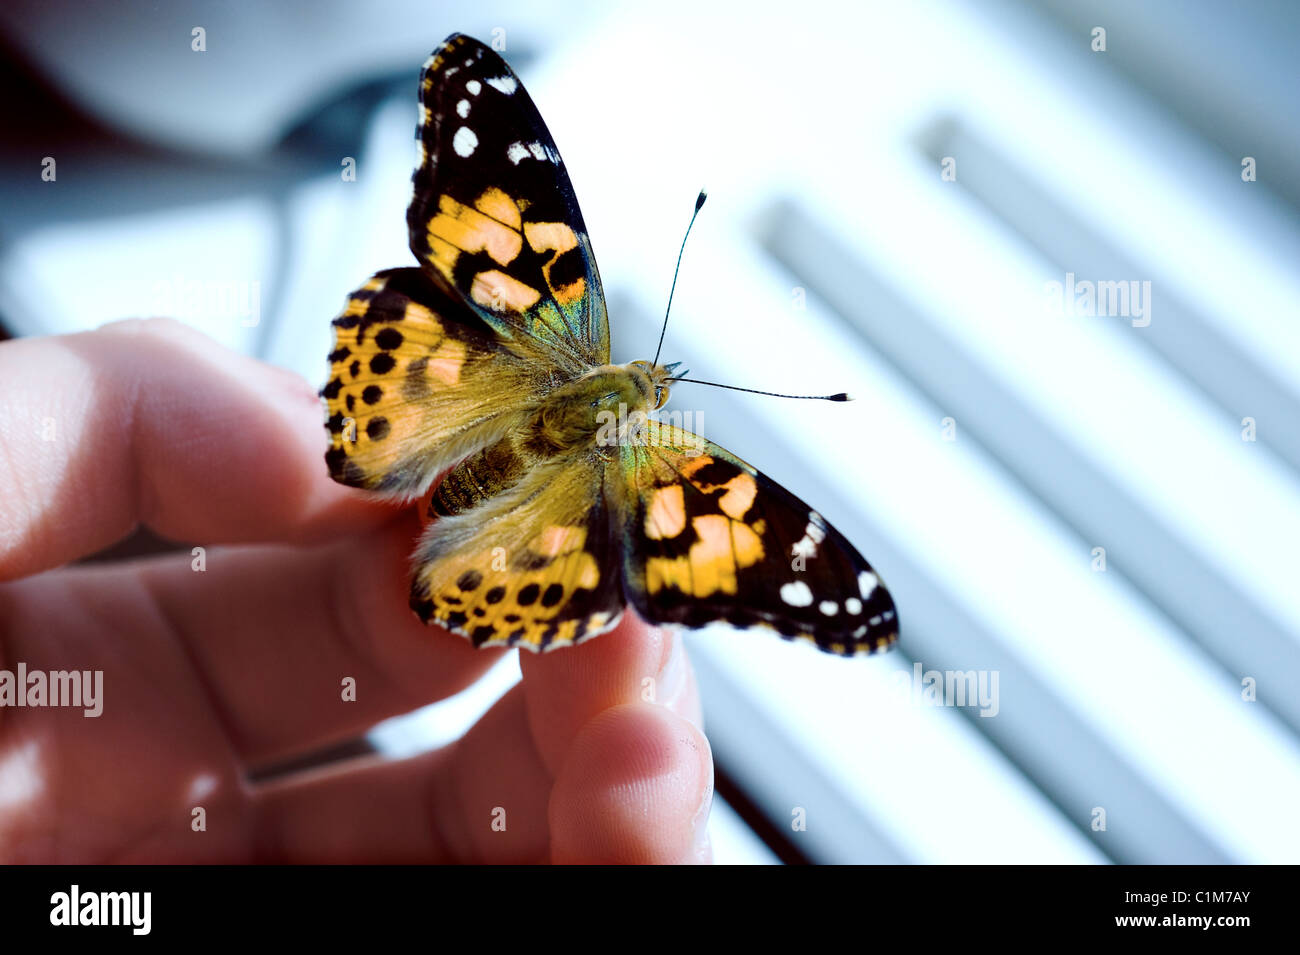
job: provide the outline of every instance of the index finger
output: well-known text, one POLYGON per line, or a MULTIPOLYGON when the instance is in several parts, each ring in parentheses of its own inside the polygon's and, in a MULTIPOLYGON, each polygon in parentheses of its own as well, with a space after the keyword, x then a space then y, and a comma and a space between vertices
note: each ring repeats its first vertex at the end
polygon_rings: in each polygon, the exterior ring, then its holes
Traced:
POLYGON ((325 445, 322 407, 311 386, 298 376, 224 349, 196 331, 169 319, 123 321, 83 334, 11 341, 0 345, 0 488, 0 581, 55 567, 113 543, 141 522, 166 538, 209 543, 312 540, 391 517, 393 506, 373 502, 332 482, 322 459, 325 445))
POLYGON ((700 705, 694 675, 679 633, 648 625, 629 608, 615 628, 578 646, 543 654, 520 653, 520 665, 531 730, 541 758, 551 773, 557 772, 583 726, 604 710, 628 703, 643 702, 663 704, 698 725, 701 721, 700 705))

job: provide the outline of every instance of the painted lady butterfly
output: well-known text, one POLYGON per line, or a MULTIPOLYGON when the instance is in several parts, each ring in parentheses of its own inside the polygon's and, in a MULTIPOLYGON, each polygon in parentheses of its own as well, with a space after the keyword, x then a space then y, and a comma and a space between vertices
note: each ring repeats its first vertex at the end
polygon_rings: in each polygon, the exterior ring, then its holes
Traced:
POLYGON ((738 458, 697 435, 647 417, 666 402, 674 366, 641 361, 611 366, 606 307, 593 252, 564 164, 533 102, 509 67, 491 48, 455 34, 426 62, 420 82, 419 159, 407 219, 411 246, 421 266, 380 271, 352 295, 335 325, 330 379, 321 392, 328 404, 329 472, 340 483, 400 498, 420 497, 450 467, 429 501, 433 516, 416 553, 410 603, 421 618, 467 637, 477 646, 520 646, 537 652, 574 644, 612 629, 628 603, 648 622, 698 627, 712 622, 766 628, 844 656, 882 649, 898 637, 895 604, 874 571, 846 539, 801 501, 738 458))

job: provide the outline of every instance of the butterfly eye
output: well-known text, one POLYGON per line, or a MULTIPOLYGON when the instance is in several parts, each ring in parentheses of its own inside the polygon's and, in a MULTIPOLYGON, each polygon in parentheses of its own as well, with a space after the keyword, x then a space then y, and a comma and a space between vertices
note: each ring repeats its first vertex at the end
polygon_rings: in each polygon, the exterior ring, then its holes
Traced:
POLYGON ((661 387, 656 387, 656 398, 655 411, 663 407, 668 397, 668 389, 661 387))

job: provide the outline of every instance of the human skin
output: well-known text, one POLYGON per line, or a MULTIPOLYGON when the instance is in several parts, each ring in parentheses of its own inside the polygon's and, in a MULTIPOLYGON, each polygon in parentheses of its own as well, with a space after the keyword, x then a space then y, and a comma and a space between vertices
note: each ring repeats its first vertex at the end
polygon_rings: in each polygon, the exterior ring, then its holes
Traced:
POLYGON ((79 707, 0 708, 0 862, 510 862, 673 863, 711 860, 706 828, 713 773, 693 674, 678 636, 647 626, 629 611, 615 630, 574 648, 519 656, 523 679, 452 746, 406 759, 358 758, 260 785, 248 782, 249 772, 358 735, 379 721, 454 694, 478 680, 505 651, 476 650, 461 638, 421 624, 407 607, 408 557, 421 528, 413 507, 381 502, 330 481, 323 460, 322 408, 312 386, 298 376, 231 352, 175 321, 152 319, 116 323, 82 334, 0 343, 0 670, 103 670, 103 715, 87 718, 79 707), (164 538, 204 547, 201 572, 190 552, 105 564, 68 564, 114 543, 142 524, 164 538), (344 679, 355 679, 356 701, 343 700, 344 679), (642 700, 646 677, 655 681, 654 703, 642 700), (204 808, 205 830, 191 827, 197 806, 204 808))

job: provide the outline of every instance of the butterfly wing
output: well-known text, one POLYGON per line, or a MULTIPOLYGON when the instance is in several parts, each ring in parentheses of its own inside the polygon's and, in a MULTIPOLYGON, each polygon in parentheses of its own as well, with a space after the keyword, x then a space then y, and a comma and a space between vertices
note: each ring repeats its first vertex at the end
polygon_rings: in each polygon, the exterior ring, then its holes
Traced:
POLYGON ((610 467, 609 481, 622 483, 606 493, 623 500, 624 584, 628 600, 647 621, 699 627, 715 622, 770 628, 787 638, 810 640, 822 650, 848 656, 883 649, 897 640, 898 617, 890 595, 869 564, 847 540, 802 501, 729 452, 692 433, 649 420, 643 441, 620 447, 621 467, 610 467))
POLYGON ((414 194, 407 214, 411 249, 432 276, 461 298, 487 323, 505 337, 528 335, 544 341, 585 367, 609 362, 609 334, 603 294, 591 244, 565 167, 541 116, 516 75, 496 52, 470 37, 455 34, 430 58, 421 76, 420 158, 414 176, 414 194))
POLYGON ((462 510, 448 497, 435 498, 435 509, 442 517, 428 528, 416 554, 416 569, 411 591, 411 606, 426 623, 433 622, 468 638, 478 647, 515 646, 539 652, 577 643, 613 628, 624 609, 609 508, 604 499, 604 464, 595 453, 580 452, 532 469, 510 488, 477 501, 462 510))
POLYGON ((342 315, 333 321, 334 341, 329 380, 321 392, 328 405, 331 446, 325 456, 332 477, 343 484, 408 497, 422 493, 442 469, 516 428, 526 409, 537 403, 545 392, 554 363, 529 340, 506 341, 417 267, 379 272, 351 295, 342 315))

